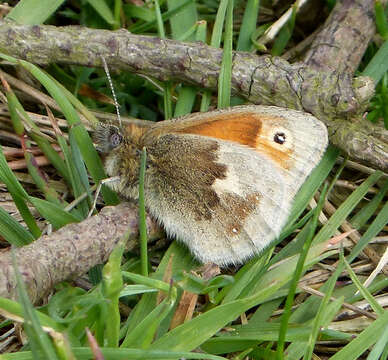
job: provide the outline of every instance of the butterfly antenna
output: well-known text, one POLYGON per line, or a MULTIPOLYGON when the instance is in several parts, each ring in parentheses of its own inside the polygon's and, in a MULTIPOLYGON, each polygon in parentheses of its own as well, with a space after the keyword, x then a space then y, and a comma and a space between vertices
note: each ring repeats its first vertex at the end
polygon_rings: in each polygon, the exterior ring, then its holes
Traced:
POLYGON ((105 73, 106 73, 113 98, 115 107, 116 109, 117 117, 119 124, 120 128, 121 126, 121 119, 118 102, 117 103, 117 98, 115 93, 112 80, 110 74, 105 58, 102 55, 101 57, 102 61, 105 73))

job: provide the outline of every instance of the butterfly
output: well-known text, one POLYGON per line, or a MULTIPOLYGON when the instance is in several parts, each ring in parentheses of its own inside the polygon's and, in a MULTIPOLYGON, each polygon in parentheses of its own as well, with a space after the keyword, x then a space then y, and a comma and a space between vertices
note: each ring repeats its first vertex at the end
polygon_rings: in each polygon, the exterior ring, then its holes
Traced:
POLYGON ((327 129, 323 123, 308 113, 279 107, 249 105, 202 113, 195 113, 179 118, 155 123, 131 124, 119 127, 111 124, 100 125, 94 134, 97 147, 104 155, 104 166, 107 173, 113 180, 106 184, 125 198, 134 200, 138 199, 140 156, 144 146, 147 151, 147 158, 145 178, 145 204, 151 215, 161 223, 169 236, 183 242, 197 259, 204 263, 210 262, 223 266, 242 263, 262 251, 278 236, 287 220, 294 197, 314 167, 319 163, 328 143, 327 129))

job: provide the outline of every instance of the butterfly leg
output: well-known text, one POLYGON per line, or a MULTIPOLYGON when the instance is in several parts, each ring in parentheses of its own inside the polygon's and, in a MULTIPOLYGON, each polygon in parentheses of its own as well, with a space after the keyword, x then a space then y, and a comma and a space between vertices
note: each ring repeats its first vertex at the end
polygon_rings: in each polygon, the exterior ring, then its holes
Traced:
POLYGON ((95 194, 93 204, 89 212, 87 217, 89 218, 91 216, 95 209, 97 200, 100 192, 101 190, 102 185, 106 184, 110 182, 114 182, 118 180, 119 180, 119 176, 115 176, 113 177, 107 178, 100 181, 98 184, 95 194))

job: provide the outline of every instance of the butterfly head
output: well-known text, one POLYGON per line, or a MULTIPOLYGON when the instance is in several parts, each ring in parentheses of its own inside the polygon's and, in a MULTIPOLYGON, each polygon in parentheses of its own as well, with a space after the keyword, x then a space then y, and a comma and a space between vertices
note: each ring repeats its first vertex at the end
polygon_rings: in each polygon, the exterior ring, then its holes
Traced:
POLYGON ((94 140, 97 146, 97 150, 103 154, 104 167, 106 172, 109 177, 117 177, 118 181, 108 183, 108 186, 121 193, 126 192, 137 187, 140 162, 141 148, 141 135, 142 133, 136 125, 123 128, 118 127, 112 124, 101 124, 96 128, 94 135, 94 140))

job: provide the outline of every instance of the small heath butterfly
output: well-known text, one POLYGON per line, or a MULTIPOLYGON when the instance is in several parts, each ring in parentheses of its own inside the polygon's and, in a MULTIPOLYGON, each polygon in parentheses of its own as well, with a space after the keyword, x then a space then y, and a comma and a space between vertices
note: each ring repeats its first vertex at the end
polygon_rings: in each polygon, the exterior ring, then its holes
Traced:
POLYGON ((143 125, 131 124, 120 128, 113 125, 100 125, 96 131, 95 138, 99 150, 106 154, 104 164, 107 174, 116 179, 106 184, 125 198, 137 200, 138 196, 138 186, 141 149, 147 147, 147 160, 145 180, 145 202, 149 213, 163 225, 168 235, 185 243, 197 259, 204 263, 212 262, 221 266, 241 263, 261 251, 278 236, 287 219, 294 196, 313 168, 319 163, 328 141, 326 126, 312 115, 302 112, 278 107, 249 105, 202 113, 196 113, 181 118, 143 125))

